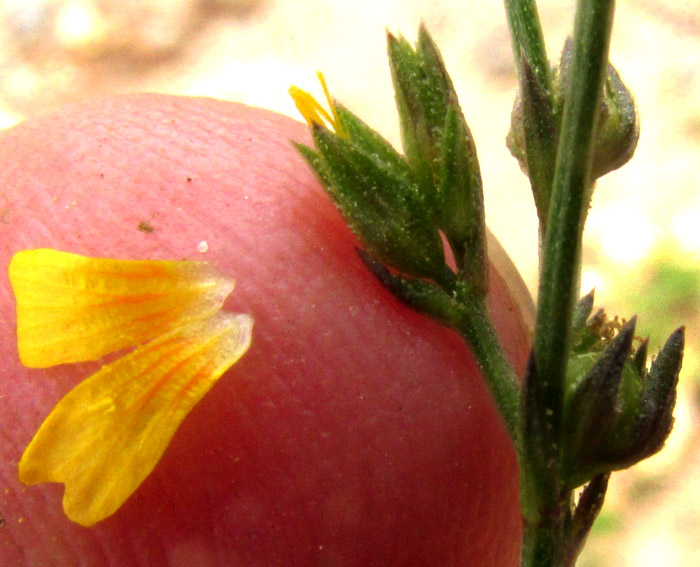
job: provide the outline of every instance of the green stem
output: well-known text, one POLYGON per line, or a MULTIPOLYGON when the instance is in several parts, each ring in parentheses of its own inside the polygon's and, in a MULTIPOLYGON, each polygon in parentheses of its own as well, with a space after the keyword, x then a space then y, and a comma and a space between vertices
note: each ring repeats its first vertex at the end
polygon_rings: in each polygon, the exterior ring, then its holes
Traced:
POLYGON ((522 125, 524 137, 524 155, 538 215, 540 234, 544 236, 547 221, 556 152, 556 128, 554 118, 554 103, 551 72, 535 0, 504 0, 512 41, 514 56, 520 88, 519 96, 522 115, 522 125))
POLYGON ((545 87, 547 93, 551 93, 551 83, 549 65, 541 26, 535 0, 504 0, 505 7, 513 45, 514 55, 518 76, 522 79, 521 55, 525 57, 541 85, 545 87))
MULTIPOLYGON (((552 190, 551 201, 544 244, 535 333, 535 354, 537 373, 544 403, 540 417, 545 425, 541 432, 544 446, 561 448, 564 383, 569 350, 569 338, 573 310, 578 294, 583 227, 591 191, 590 174, 595 132, 608 60, 608 51, 614 11, 614 0, 579 0, 576 13, 573 60, 570 85, 566 97, 552 190)), ((542 494, 544 499, 524 494, 523 501, 549 502, 548 510, 524 510, 525 528, 522 567, 555 567, 561 564, 566 543, 565 527, 570 519, 570 493, 562 491, 554 508, 547 496, 552 494, 552 486, 558 486, 558 466, 551 467, 551 477, 534 485, 523 485, 542 494)))
POLYGON ((561 429, 563 390, 573 309, 577 300, 583 227, 590 196, 590 175, 595 129, 599 112, 603 84, 608 62, 608 50, 614 10, 614 0, 579 0, 576 15, 573 61, 570 87, 566 99, 561 134, 558 148, 547 233, 545 237, 535 333, 535 350, 538 374, 542 382, 549 418, 548 428, 553 443, 558 443, 561 429))
MULTIPOLYGON (((566 545, 564 539, 565 509, 554 510, 552 514, 546 517, 541 517, 537 523, 530 523, 525 518, 523 529, 523 546, 521 562, 521 567, 564 567, 562 563, 565 558, 566 545)), ((571 493, 567 493, 567 497, 562 497, 562 504, 567 504, 571 493)))
POLYGON ((516 374, 505 355, 487 310, 485 297, 483 293, 458 280, 454 273, 446 267, 443 274, 437 275, 434 283, 393 274, 384 264, 365 251, 359 250, 359 254, 365 265, 384 286, 399 299, 417 311, 426 314, 460 333, 471 348, 502 418, 515 445, 519 446, 519 386, 516 374))
POLYGON ((485 302, 481 297, 459 297, 461 318, 455 326, 472 349, 491 394, 500 412, 502 418, 511 437, 516 445, 519 433, 519 389, 517 377, 506 357, 487 311, 485 302))

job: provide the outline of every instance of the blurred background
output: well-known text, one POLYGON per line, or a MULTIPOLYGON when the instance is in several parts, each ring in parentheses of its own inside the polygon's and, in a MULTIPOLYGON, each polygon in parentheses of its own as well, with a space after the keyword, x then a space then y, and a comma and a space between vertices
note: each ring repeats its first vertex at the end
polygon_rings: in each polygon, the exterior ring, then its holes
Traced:
MULTIPOLYGON (((423 20, 441 48, 477 144, 486 194, 487 222, 510 253, 533 293, 536 289, 537 237, 534 208, 526 180, 504 145, 517 83, 504 11, 500 0, 381 0, 373 4, 343 0, 0 0, 0 129, 69 103, 119 93, 142 91, 217 97, 297 115, 286 89, 291 83, 320 94, 314 70, 323 70, 333 95, 398 145, 398 128, 385 52, 385 30, 414 39, 419 22, 423 20)), ((700 566, 700 465, 698 351, 700 320, 700 0, 618 0, 610 58, 635 96, 643 127, 636 155, 627 166, 600 179, 587 224, 583 280, 584 292, 595 286, 597 303, 606 307, 610 315, 640 315, 639 335, 652 337, 652 348, 658 348, 677 324, 687 324, 689 344, 683 370, 675 429, 665 451, 631 471, 614 474, 608 500, 579 566, 700 566)), ((557 61, 564 39, 572 31, 573 0, 542 0, 538 1, 551 61, 557 61)), ((0 194, 0 223, 4 217, 0 194)))

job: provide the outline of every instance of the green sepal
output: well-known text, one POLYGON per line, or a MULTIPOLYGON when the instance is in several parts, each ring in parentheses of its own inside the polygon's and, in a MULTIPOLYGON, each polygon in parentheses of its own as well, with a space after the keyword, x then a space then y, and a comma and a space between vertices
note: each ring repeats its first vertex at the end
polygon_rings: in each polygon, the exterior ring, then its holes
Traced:
POLYGON ((452 249, 460 276, 471 288, 482 296, 486 295, 488 284, 485 218, 481 176, 474 143, 457 101, 453 99, 447 111, 441 144, 441 165, 438 189, 438 224, 444 233, 452 249))
POLYGON ((617 422, 621 408, 618 402, 618 396, 625 366, 630 356, 636 321, 633 317, 623 328, 585 374, 580 375, 575 363, 586 361, 580 357, 569 362, 568 376, 564 407, 563 447, 561 464, 562 480, 571 488, 579 486, 601 472, 608 472, 598 468, 600 455, 617 422))
POLYGON ((511 116, 511 126, 506 139, 506 144, 511 153, 518 161, 523 172, 529 177, 539 221, 542 228, 546 229, 556 158, 559 122, 559 118, 554 115, 554 108, 551 95, 540 81, 523 54, 521 54, 521 68, 519 89, 511 116))
POLYGON ((353 113, 338 102, 335 102, 335 109, 342 127, 348 139, 366 154, 385 164, 387 168, 392 169, 395 176, 399 177, 405 176, 408 180, 411 176, 411 170, 404 156, 395 150, 393 146, 378 133, 353 113))
POLYGON ((485 295, 487 289, 485 224, 481 176, 474 141, 458 102, 457 96, 438 49, 425 27, 421 24, 415 48, 405 39, 388 35, 388 46, 390 65, 400 120, 402 139, 407 160, 429 205, 435 214, 439 228, 445 235, 454 255, 460 277, 477 293, 485 295))
POLYGON ((330 182, 325 171, 323 164, 317 152, 312 148, 298 142, 292 141, 292 143, 295 148, 301 155, 316 175, 323 186, 327 187, 330 182))
POLYGON ((389 33, 387 37, 390 70, 394 86, 404 152, 423 190, 429 195, 435 195, 434 185, 439 171, 440 143, 449 100, 456 95, 437 47, 423 25, 421 24, 415 50, 404 37, 397 38, 389 33))
POLYGON ((666 440, 672 429, 674 419, 673 412, 675 406, 677 385, 683 357, 685 338, 685 328, 681 327, 672 333, 662 349, 658 354, 644 380, 633 419, 628 419, 626 426, 622 426, 613 440, 610 458, 620 468, 626 468, 654 454, 663 448, 666 440))
POLYGON ((445 269, 443 248, 438 230, 431 218, 423 196, 414 181, 373 153, 367 153, 363 147, 333 133, 321 126, 314 126, 312 133, 318 159, 318 167, 322 172, 319 176, 347 223, 372 253, 386 263, 407 274, 426 278, 441 277, 445 269))
POLYGON ((455 297, 434 283, 397 274, 392 273, 383 263, 366 251, 358 249, 357 251, 366 267, 395 297, 415 310, 428 316, 449 327, 458 328, 462 315, 460 306, 455 297))
POLYGON ((601 356, 596 349, 588 353, 572 355, 568 363, 565 408, 565 421, 561 470, 563 483, 572 488, 582 485, 597 475, 627 468, 659 451, 663 446, 672 428, 677 385, 682 359, 684 343, 684 328, 679 329, 672 334, 652 365, 650 371, 646 370, 647 339, 633 354, 631 346, 634 336, 634 318, 623 327, 601 356))
POLYGON ((633 359, 634 366, 639 376, 645 378, 647 374, 647 370, 646 365, 648 353, 649 342, 649 338, 646 338, 634 354, 633 359))
MULTIPOLYGON (((630 160, 636 148, 640 133, 639 116, 631 93, 612 64, 608 63, 606 75, 604 82, 600 110, 594 144, 594 150, 591 167, 591 179, 594 180, 622 166, 630 160)), ((570 73, 573 55, 573 40, 567 37, 562 53, 559 66, 556 71, 554 80, 555 100, 556 107, 555 114, 560 122, 570 81, 570 73)))

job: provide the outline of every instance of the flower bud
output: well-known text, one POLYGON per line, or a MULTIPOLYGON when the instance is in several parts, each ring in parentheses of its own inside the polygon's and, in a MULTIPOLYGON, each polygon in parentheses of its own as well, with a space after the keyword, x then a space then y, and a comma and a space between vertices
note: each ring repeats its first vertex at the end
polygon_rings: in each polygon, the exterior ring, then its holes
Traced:
POLYGON ((421 25, 415 49, 404 39, 388 34, 388 50, 400 121, 402 138, 406 158, 424 195, 439 228, 444 234, 453 252, 460 277, 473 289, 482 295, 486 293, 486 245, 482 182, 474 141, 459 104, 455 90, 438 49, 425 28, 421 25))
MULTIPOLYGON (((340 136, 316 124, 312 130, 315 149, 298 147, 316 173, 350 227, 360 238, 369 251, 382 261, 406 274, 440 280, 447 269, 439 233, 413 177, 398 154, 391 160, 376 151, 369 151, 378 144, 367 136, 360 141, 340 136)), ((353 123, 359 128, 359 118, 353 123)))
MULTIPOLYGON (((559 66, 554 69, 551 93, 542 84, 524 59, 522 63, 524 73, 511 116, 511 125, 506 142, 511 153, 518 161, 522 170, 531 178, 537 210, 541 223, 546 222, 557 148, 562 122, 564 106, 570 82, 570 74, 573 52, 572 40, 568 38, 563 49, 559 66)), ((591 167, 591 181, 596 179, 624 165, 633 156, 639 137, 639 118, 632 95, 613 66, 609 63, 604 83, 591 167)))
POLYGON ((676 387, 681 364, 684 340, 684 330, 680 329, 673 333, 647 373, 646 366, 647 341, 643 343, 636 352, 632 352, 635 324, 635 318, 623 326, 601 354, 600 346, 605 340, 591 345, 592 328, 599 325, 602 317, 594 315, 587 327, 579 332, 568 365, 564 412, 564 430, 561 471, 562 481, 571 488, 581 486, 598 475, 630 467, 660 450, 671 430, 676 387), (581 345, 585 342, 589 352, 581 352, 581 345))
MULTIPOLYGON (((604 83, 593 156, 591 179, 596 179, 622 166, 630 160, 636 148, 640 132, 639 116, 631 93, 622 80, 618 71, 609 63, 604 83)), ((560 125, 566 95, 570 79, 570 70, 573 52, 573 41, 569 38, 565 43, 559 67, 555 72, 554 85, 555 103, 557 107, 555 114, 560 125)))

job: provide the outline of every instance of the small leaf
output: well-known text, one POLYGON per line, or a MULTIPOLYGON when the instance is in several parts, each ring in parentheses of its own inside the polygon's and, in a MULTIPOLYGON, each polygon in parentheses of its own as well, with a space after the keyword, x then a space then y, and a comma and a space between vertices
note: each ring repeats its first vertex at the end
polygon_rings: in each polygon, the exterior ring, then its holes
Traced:
POLYGON ((517 158, 522 169, 530 179, 531 187, 541 227, 546 228, 556 157, 559 124, 555 114, 550 95, 542 85, 523 53, 521 59, 520 89, 513 110, 510 130, 506 140, 507 145, 513 156, 517 158))
MULTIPOLYGON (((558 475, 557 464, 559 460, 560 448, 550 434, 551 428, 550 422, 553 412, 545 396, 542 377, 538 375, 535 353, 531 351, 523 380, 520 404, 520 411, 523 449, 522 454, 527 459, 521 464, 522 470, 521 475, 522 481, 540 488, 536 490, 522 490, 521 494, 536 494, 540 497, 553 503, 558 500, 558 475), (546 486, 547 491, 543 490, 546 486)), ((534 503, 541 510, 544 502, 534 503)), ((533 503, 526 503, 528 507, 533 503)))
POLYGON ((610 474, 606 473, 596 476, 585 486, 577 503, 572 520, 566 555, 571 561, 564 561, 564 565, 574 565, 576 559, 579 555, 598 515, 602 509, 608 485, 610 474))
POLYGON ((453 297, 435 284, 423 280, 392 274, 388 268, 366 251, 358 250, 359 255, 367 268, 395 297, 415 310, 431 317, 445 325, 454 328, 458 326, 461 316, 460 307, 453 297))

